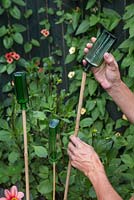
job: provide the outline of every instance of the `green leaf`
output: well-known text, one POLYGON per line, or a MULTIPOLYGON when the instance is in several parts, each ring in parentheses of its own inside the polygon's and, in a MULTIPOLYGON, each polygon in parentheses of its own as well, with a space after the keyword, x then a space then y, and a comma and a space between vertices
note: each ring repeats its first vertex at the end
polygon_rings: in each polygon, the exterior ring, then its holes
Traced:
POLYGON ((97 99, 96 103, 97 101, 97 106, 102 116, 104 116, 105 112, 105 105, 106 101, 103 97, 103 99, 97 99))
POLYGON ((24 14, 24 16, 27 20, 33 13, 32 9, 28 9, 24 14))
POLYGON ((90 79, 88 83, 88 90, 91 97, 95 92, 97 88, 98 84, 95 80, 90 79))
POLYGON ((76 32, 76 35, 86 32, 89 28, 90 26, 89 20, 83 20, 81 24, 79 26, 76 32))
POLYGON ((47 11, 48 14, 53 15, 54 15, 54 10, 52 8, 48 8, 47 11))
POLYGON ((6 60, 4 56, 1 56, 0 59, 0 63, 5 64, 6 60))
POLYGON ((26 27, 20 24, 14 24, 12 25, 15 32, 22 32, 26 31, 26 27))
POLYGON ((17 33, 13 34, 13 38, 15 42, 19 44, 23 44, 23 38, 22 34, 15 32, 17 33))
POLYGON ((11 138, 11 133, 8 131, 4 130, 0 130, 0 141, 9 142, 9 141, 11 138))
POLYGON ((133 17, 129 19, 128 19, 125 24, 123 28, 124 30, 130 28, 134 26, 134 17, 133 17))
POLYGON ((22 67, 24 67, 28 66, 29 63, 25 60, 25 59, 21 58, 18 60, 18 65, 22 67))
POLYGON ((4 12, 4 9, 0 7, 0 14, 1 16, 4 12))
POLYGON ((12 64, 8 64, 7 67, 7 73, 10 74, 15 71, 16 66, 13 62, 12 64))
POLYGON ((80 16, 81 15, 80 12, 75 12, 72 16, 72 24, 74 31, 77 27, 79 22, 80 16))
POLYGON ((20 6, 25 6, 27 4, 22 0, 12 0, 13 2, 20 6))
POLYGON ((121 64, 122 69, 124 69, 128 67, 133 63, 134 65, 134 60, 133 56, 127 55, 123 60, 121 64))
POLYGON ((81 119, 80 125, 82 128, 89 127, 93 124, 93 119, 91 118, 86 118, 82 120, 81 119))
POLYGON ((11 5, 11 0, 2 0, 2 6, 6 9, 8 9, 11 5))
POLYGON ((118 48, 126 49, 129 48, 134 41, 133 38, 129 38, 127 39, 121 43, 121 44, 118 48))
POLYGON ((128 73, 129 77, 133 78, 134 76, 134 67, 131 63, 131 66, 129 68, 129 72, 128 73))
POLYGON ((46 148, 41 146, 33 146, 35 153, 38 157, 42 158, 46 158, 48 154, 46 148))
POLYGON ((6 49, 8 49, 12 47, 13 43, 13 39, 11 37, 5 36, 3 40, 3 44, 6 49))
POLYGON ((86 107, 87 111, 89 111, 93 110, 96 104, 96 101, 94 100, 90 100, 92 99, 86 101, 86 107))
POLYGON ((52 192, 52 183, 47 179, 48 180, 41 181, 39 185, 37 186, 37 190, 43 195, 47 194, 51 192, 52 192))
POLYGON ((90 21, 90 26, 93 26, 97 24, 100 20, 101 19, 97 16, 92 14, 89 19, 90 21))
POLYGON ((32 45, 38 47, 40 47, 40 43, 37 41, 39 40, 33 39, 32 38, 31 43, 32 45))
POLYGON ((129 32, 130 38, 134 37, 134 30, 133 32, 134 28, 134 25, 130 27, 129 32))
POLYGON ((0 64, 0 73, 4 73, 7 69, 7 66, 2 64, 0 64))
POLYGON ((97 0, 88 0, 86 7, 86 11, 87 10, 94 6, 94 5, 96 1, 97 0))
POLYGON ((103 8, 103 13, 101 13, 101 17, 100 20, 101 18, 100 22, 104 27, 110 31, 112 31, 118 24, 121 19, 120 15, 115 11, 111 9, 105 8, 103 8))
POLYGON ((123 19, 126 20, 133 16, 134 14, 133 10, 134 12, 134 3, 132 4, 131 4, 125 7, 126 12, 125 13, 123 16, 123 19))
POLYGON ((76 54, 69 54, 66 56, 65 63, 66 64, 70 63, 75 60, 76 56, 76 54))
POLYGON ((15 163, 15 160, 16 162, 19 157, 19 153, 17 152, 13 152, 15 151, 11 152, 12 153, 8 154, 8 159, 10 163, 15 163))
POLYGON ((40 111, 33 111, 33 117, 39 120, 43 120, 46 119, 46 116, 44 112, 40 111))
POLYGON ((24 45, 24 49, 25 53, 27 53, 31 51, 32 49, 32 44, 28 42, 25 44, 24 45))
POLYGON ((21 13, 18 7, 16 6, 12 7, 14 8, 10 8, 9 12, 13 18, 18 19, 18 21, 21 17, 21 13))
POLYGON ((134 166, 134 161, 133 157, 132 157, 128 154, 124 154, 121 156, 121 160, 130 168, 133 168, 134 166))
POLYGON ((38 11, 39 15, 41 13, 43 13, 47 10, 43 7, 41 7, 38 11))
POLYGON ((6 120, 2 119, 0 119, 0 128, 7 130, 9 129, 9 126, 6 120))
POLYGON ((5 85, 4 86, 2 90, 2 92, 8 92, 12 90, 12 87, 10 82, 9 82, 5 85))
POLYGON ((39 176, 44 179, 47 179, 49 175, 49 168, 46 166, 40 166, 39 169, 39 176))
POLYGON ((0 27, 0 37, 4 36, 6 33, 7 35, 8 29, 6 29, 5 25, 4 25, 0 27))

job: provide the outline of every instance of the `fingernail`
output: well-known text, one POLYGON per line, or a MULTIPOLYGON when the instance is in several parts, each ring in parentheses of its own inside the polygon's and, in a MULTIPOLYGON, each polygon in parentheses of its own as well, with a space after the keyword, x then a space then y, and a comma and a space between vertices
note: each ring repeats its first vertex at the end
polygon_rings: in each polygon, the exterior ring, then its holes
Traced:
POLYGON ((87 63, 86 60, 83 59, 82 62, 85 67, 87 63))
POLYGON ((89 49, 88 51, 88 48, 85 48, 84 51, 84 53, 88 53, 89 49))
POLYGON ((108 58, 109 57, 109 53, 107 52, 104 54, 105 58, 108 58))
POLYGON ((91 48, 93 44, 91 43, 87 43, 86 47, 87 45, 87 48, 91 48))

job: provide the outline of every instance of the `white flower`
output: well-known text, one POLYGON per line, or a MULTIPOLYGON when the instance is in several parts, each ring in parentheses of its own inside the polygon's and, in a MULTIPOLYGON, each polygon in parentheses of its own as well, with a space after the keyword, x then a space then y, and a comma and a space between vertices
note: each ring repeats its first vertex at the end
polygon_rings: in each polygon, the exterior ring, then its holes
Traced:
POLYGON ((86 113, 86 109, 85 108, 81 108, 81 115, 84 115, 86 113))
POLYGON ((76 50, 76 48, 75 47, 71 47, 69 50, 70 55, 71 54, 74 54, 76 50))
POLYGON ((120 137, 121 135, 118 131, 115 135, 116 137, 120 137))
POLYGON ((123 114, 122 117, 122 119, 128 121, 128 120, 125 114, 123 114))
POLYGON ((70 78, 70 79, 74 77, 75 73, 74 71, 70 71, 68 74, 68 78, 70 78))

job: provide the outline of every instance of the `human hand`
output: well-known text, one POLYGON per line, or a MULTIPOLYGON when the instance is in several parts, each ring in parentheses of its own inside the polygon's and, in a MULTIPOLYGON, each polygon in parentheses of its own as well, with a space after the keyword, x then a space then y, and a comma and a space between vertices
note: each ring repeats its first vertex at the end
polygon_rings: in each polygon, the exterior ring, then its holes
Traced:
MULTIPOLYGON (((104 61, 100 67, 94 67, 91 69, 94 75, 96 80, 100 83, 103 88, 107 90, 110 89, 115 86, 115 87, 120 85, 121 81, 120 74, 117 62, 116 61, 112 54, 106 52, 104 55, 104 61)), ((88 43, 85 49, 84 48, 84 53, 87 54, 90 50, 91 49, 93 44, 96 40, 96 38, 94 37, 92 37, 91 40, 92 43, 88 43)), ((83 60, 83 65, 86 66, 87 62, 86 60, 83 60)))
POLYGON ((71 164, 74 167, 78 169, 84 173, 84 174, 90 178, 92 177, 95 172, 95 174, 99 172, 104 172, 104 169, 102 164, 96 152, 95 152, 93 147, 87 144, 82 141, 77 137, 76 136, 72 136, 71 135, 70 140, 68 147, 68 154, 70 158, 71 164))

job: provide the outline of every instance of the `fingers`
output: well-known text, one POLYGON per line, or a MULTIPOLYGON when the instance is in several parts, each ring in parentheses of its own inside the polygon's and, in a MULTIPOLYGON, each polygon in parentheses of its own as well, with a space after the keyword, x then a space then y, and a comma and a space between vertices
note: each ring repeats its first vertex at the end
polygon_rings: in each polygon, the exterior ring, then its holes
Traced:
MULTIPOLYGON (((94 38, 93 36, 91 39, 91 42, 87 43, 85 49, 84 47, 84 52, 86 55, 89 51, 89 49, 91 49, 93 45, 93 44, 96 40, 95 36, 94 38)), ((82 62, 84 67, 85 66, 87 65, 87 62, 84 58, 82 62)))
POLYGON ((68 150, 74 154, 75 154, 76 148, 76 147, 73 143, 69 142, 68 146, 68 150))
POLYGON ((96 38, 94 37, 92 37, 91 40, 92 41, 86 44, 86 48, 84 48, 84 52, 86 55, 89 51, 89 49, 91 49, 93 45, 93 44, 96 40, 96 38))
POLYGON ((80 143, 80 139, 77 137, 73 135, 71 136, 70 137, 70 141, 75 145, 73 146, 78 147, 80 143))
POLYGON ((72 162, 73 161, 75 160, 75 157, 72 152, 68 149, 68 151, 67 152, 72 162))
POLYGON ((84 52, 86 55, 89 51, 89 49, 91 49, 93 45, 92 43, 87 43, 85 49, 84 47, 84 52))
POLYGON ((91 40, 92 43, 95 43, 97 39, 96 37, 92 37, 91 40))
POLYGON ((87 65, 87 61, 84 59, 82 60, 83 66, 86 66, 87 65))

